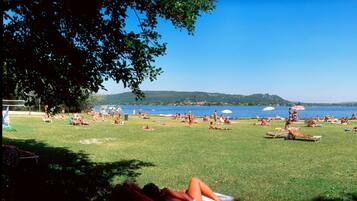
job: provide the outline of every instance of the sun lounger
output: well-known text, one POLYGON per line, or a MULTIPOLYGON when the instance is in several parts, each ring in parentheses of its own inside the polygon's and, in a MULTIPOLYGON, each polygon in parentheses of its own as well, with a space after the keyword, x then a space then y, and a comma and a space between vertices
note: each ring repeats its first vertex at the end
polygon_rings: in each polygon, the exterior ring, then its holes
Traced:
POLYGON ((36 165, 38 162, 38 160, 39 156, 33 153, 28 151, 22 150, 14 146, 10 145, 2 145, 2 153, 3 157, 2 161, 3 165, 5 165, 11 167, 17 167, 21 161, 33 161, 36 165))
POLYGON ((276 131, 278 132, 270 131, 272 132, 267 132, 265 138, 284 138, 288 135, 288 131, 276 131))
POLYGON ((230 128, 209 128, 209 130, 222 130, 224 131, 229 130, 233 130, 230 128))
MULTIPOLYGON (((234 201, 234 198, 232 196, 224 195, 219 193, 215 193, 220 199, 222 201, 234 201)), ((207 197, 203 196, 202 195, 202 200, 205 201, 213 201, 213 200, 207 197)))
POLYGON ((288 134, 285 138, 285 140, 298 140, 311 141, 316 142, 321 140, 322 136, 310 136, 306 135, 302 136, 295 136, 291 134, 288 134))

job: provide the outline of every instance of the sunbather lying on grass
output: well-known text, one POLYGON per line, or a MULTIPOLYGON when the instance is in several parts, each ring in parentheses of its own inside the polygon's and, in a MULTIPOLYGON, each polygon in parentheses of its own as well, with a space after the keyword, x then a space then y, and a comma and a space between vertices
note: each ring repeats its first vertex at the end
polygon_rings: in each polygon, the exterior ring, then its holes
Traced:
POLYGON ((307 135, 300 133, 299 129, 290 129, 289 132, 289 134, 293 135, 295 138, 310 138, 314 136, 308 135, 307 135))
POLYGON ((318 124, 317 121, 318 120, 312 119, 308 120, 305 121, 307 127, 313 127, 311 128, 318 127, 322 127, 322 124, 318 124))
POLYGON ((212 121, 211 120, 209 127, 209 129, 216 130, 230 130, 230 128, 223 128, 220 126, 218 126, 214 125, 212 121))
POLYGON ((75 114, 74 115, 69 117, 68 122, 71 125, 88 125, 90 124, 86 121, 85 121, 83 117, 82 117, 77 113, 75 114))
POLYGON ((171 201, 171 200, 178 201, 202 201, 202 195, 214 200, 215 201, 221 201, 208 186, 203 182, 199 179, 195 177, 190 179, 188 189, 180 192, 174 191, 170 189, 166 188, 160 189, 156 185, 152 183, 145 185, 142 189, 134 183, 128 182, 123 183, 125 184, 120 184, 116 185, 112 193, 112 200, 117 201, 121 200, 128 201, 171 201))
POLYGON ((147 124, 142 127, 144 129, 142 130, 149 131, 153 131, 154 129, 147 124))
POLYGON ((256 123, 255 124, 255 125, 266 126, 271 125, 270 121, 267 119, 264 118, 258 121, 260 122, 256 123))

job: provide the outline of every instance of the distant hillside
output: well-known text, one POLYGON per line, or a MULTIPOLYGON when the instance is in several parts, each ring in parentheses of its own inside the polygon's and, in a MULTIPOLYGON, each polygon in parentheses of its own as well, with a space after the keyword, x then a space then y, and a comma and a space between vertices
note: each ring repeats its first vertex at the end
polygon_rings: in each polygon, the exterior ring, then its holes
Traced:
POLYGON ((151 105, 291 105, 292 102, 285 100, 277 95, 261 94, 255 94, 246 96, 242 95, 235 95, 218 93, 196 92, 188 92, 166 91, 144 91, 146 98, 140 101, 136 101, 134 95, 130 92, 123 93, 119 94, 107 95, 103 95, 104 100, 104 104, 119 104, 130 105, 134 104, 151 105))

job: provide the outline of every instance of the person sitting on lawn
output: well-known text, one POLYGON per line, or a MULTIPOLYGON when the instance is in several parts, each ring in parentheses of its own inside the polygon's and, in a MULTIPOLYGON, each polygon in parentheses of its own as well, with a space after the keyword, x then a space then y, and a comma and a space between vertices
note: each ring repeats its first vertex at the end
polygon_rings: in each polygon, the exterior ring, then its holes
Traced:
POLYGON ((77 118, 69 117, 68 122, 70 125, 80 125, 81 124, 79 120, 77 118))
POLYGON ((188 122, 190 128, 192 124, 194 120, 194 119, 193 115, 190 113, 187 115, 187 118, 188 122))
POLYGON ((351 121, 352 120, 357 120, 357 118, 355 114, 356 113, 352 113, 351 121))
POLYGON ((93 119, 92 117, 93 122, 98 122, 96 121, 100 120, 100 114, 97 112, 96 112, 92 115, 93 119))
POLYGON ((176 114, 172 116, 172 119, 176 120, 179 119, 178 113, 174 113, 176 114))
POLYGON ((346 117, 347 118, 342 118, 341 117, 340 122, 342 125, 346 125, 350 122, 348 122, 348 118, 346 117))
POLYGON ((150 119, 150 117, 148 113, 143 113, 142 116, 143 119, 150 119))
POLYGON ((79 120, 80 124, 83 125, 88 125, 90 124, 86 121, 85 120, 83 117, 80 117, 79 120))
POLYGON ((307 127, 316 127, 317 123, 315 120, 311 119, 306 121, 307 127))
POLYGON ((70 125, 89 125, 89 123, 85 121, 83 117, 82 117, 77 113, 76 113, 71 117, 69 117, 68 121, 70 125))
POLYGON ((206 114, 203 118, 203 122, 205 122, 209 121, 209 118, 206 114))
POLYGON ((114 188, 112 192, 112 200, 115 201, 123 200, 125 201, 129 200, 134 201, 172 201, 170 200, 179 201, 202 201, 202 195, 203 195, 215 201, 221 201, 214 193, 209 186, 196 177, 190 178, 188 189, 180 192, 176 191, 166 188, 161 189, 152 183, 146 184, 142 189, 134 183, 130 182, 125 182, 122 184, 117 184, 114 188))
POLYGON ((289 120, 287 120, 284 127, 284 130, 288 131, 289 130, 292 128, 291 125, 291 121, 289 120))
POLYGON ((270 123, 268 119, 263 118, 261 119, 260 119, 258 123, 257 123, 254 125, 266 126, 270 125, 270 123))
POLYGON ((231 124, 231 122, 227 116, 224 120, 224 124, 231 124))
POLYGON ((284 131, 288 131, 293 130, 298 131, 299 129, 300 128, 292 127, 292 120, 291 122, 288 118, 283 129, 281 130, 284 131))
POLYGON ((142 127, 144 129, 142 130, 149 131, 153 131, 154 129, 147 124, 142 127))
POLYGON ((213 121, 211 121, 209 125, 209 129, 217 129, 217 128, 213 123, 213 121))
POLYGON ((324 121, 327 122, 332 122, 333 121, 333 117, 329 115, 327 115, 324 117, 324 121))
POLYGON ((114 124, 119 125, 123 124, 122 123, 121 116, 119 112, 115 117, 114 120, 114 124))
POLYGON ((73 121, 74 119, 76 123, 80 125, 88 125, 90 124, 86 122, 82 116, 81 116, 77 113, 75 113, 73 117, 73 121))
POLYGON ((45 122, 50 123, 52 122, 52 119, 50 118, 48 113, 45 113, 44 117, 41 119, 45 122))

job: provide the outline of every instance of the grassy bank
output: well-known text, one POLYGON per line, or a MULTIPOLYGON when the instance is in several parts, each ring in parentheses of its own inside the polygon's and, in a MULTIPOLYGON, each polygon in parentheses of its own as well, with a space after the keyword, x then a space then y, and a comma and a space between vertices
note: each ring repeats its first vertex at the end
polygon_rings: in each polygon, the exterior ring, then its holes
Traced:
MULTIPOLYGON (((81 188, 74 192, 70 191, 66 196, 75 196, 76 200, 85 200, 84 196, 99 196, 95 191, 105 190, 94 186, 99 186, 109 180, 113 184, 129 179, 135 180, 141 185, 152 182, 162 187, 167 187, 179 190, 185 188, 190 177, 197 176, 210 185, 215 191, 234 196, 243 200, 311 200, 319 198, 326 199, 343 198, 348 199, 351 193, 357 193, 357 133, 345 132, 343 128, 351 128, 357 125, 356 121, 347 126, 327 124, 322 128, 308 128, 301 124, 294 124, 295 128, 300 126, 303 133, 322 136, 321 142, 287 141, 280 139, 265 139, 264 135, 267 131, 283 126, 283 122, 279 121, 273 122, 272 126, 265 127, 253 126, 254 120, 241 120, 236 124, 227 126, 233 130, 224 131, 214 130, 208 130, 208 124, 201 122, 190 127, 179 121, 163 117, 153 117, 146 119, 130 116, 128 122, 122 126, 113 125, 111 121, 97 122, 87 126, 71 126, 67 124, 67 120, 55 120, 51 123, 44 123, 38 118, 30 118, 11 116, 11 123, 17 132, 3 132, 3 142, 7 144, 13 144, 39 154, 41 174, 45 174, 52 179, 55 184, 57 178, 62 181, 64 186, 71 186, 81 188), (142 126, 146 124, 150 125, 156 130, 152 131, 143 131, 142 126), (69 178, 59 176, 64 172, 69 178), (49 167, 50 171, 45 169, 49 167)), ((45 189, 51 182, 42 185, 45 189)))

